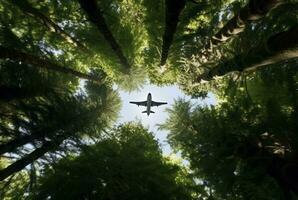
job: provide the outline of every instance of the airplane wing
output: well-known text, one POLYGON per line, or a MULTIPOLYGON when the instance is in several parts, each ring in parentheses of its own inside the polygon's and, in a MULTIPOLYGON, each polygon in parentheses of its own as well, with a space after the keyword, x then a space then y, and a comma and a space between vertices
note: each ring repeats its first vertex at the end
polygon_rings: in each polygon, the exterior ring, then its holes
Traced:
POLYGON ((166 102, 159 102, 151 101, 151 106, 158 106, 163 105, 168 103, 166 102))
POLYGON ((130 101, 129 103, 135 104, 139 106, 147 106, 147 101, 139 101, 141 102, 130 101))

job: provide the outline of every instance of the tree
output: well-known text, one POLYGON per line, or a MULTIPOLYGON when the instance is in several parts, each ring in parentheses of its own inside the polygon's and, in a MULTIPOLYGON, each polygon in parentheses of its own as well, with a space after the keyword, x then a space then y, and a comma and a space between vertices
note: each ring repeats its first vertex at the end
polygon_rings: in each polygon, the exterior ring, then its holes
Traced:
POLYGON ((181 170, 181 167, 162 157, 157 141, 153 137, 152 133, 150 133, 139 124, 128 123, 130 124, 121 125, 109 133, 111 136, 91 146, 83 147, 82 152, 77 156, 70 156, 61 160, 52 167, 47 168, 40 180, 40 185, 38 186, 33 199, 44 199, 48 198, 59 199, 80 199, 84 198, 93 199, 191 199, 192 191, 191 187, 193 183, 185 178, 185 182, 180 182, 176 181, 178 174, 181 170))
MULTIPOLYGON (((199 88, 205 87, 205 82, 199 80, 211 81, 207 74, 215 74, 219 71, 225 71, 228 67, 220 68, 226 63, 231 67, 232 63, 237 62, 237 58, 241 57, 246 58, 247 55, 252 56, 241 64, 252 62, 251 61, 257 58, 264 61, 268 61, 266 56, 262 58, 258 55, 263 55, 266 51, 265 47, 269 37, 294 28, 297 21, 296 17, 289 14, 296 4, 283 1, 250 1, 245 5, 244 1, 230 3, 224 2, 214 5, 212 9, 206 4, 202 4, 199 0, 197 3, 198 8, 190 6, 190 3, 186 5, 180 16, 180 23, 177 28, 167 63, 158 73, 155 69, 153 74, 149 71, 153 81, 167 78, 170 76, 170 82, 168 78, 167 83, 178 83, 185 92, 191 92, 194 96, 199 95, 199 88), (213 46, 212 51, 206 46, 207 42, 213 46), (232 37, 238 35, 232 40, 228 40, 232 37), (260 46, 255 46, 257 42, 260 46)), ((292 58, 276 53, 275 55, 280 56, 279 61, 287 61, 292 58)), ((210 83, 210 88, 217 84, 210 83)), ((295 57, 295 49, 291 54, 295 57)), ((291 40, 295 40, 294 36, 291 40)))
POLYGON ((5 59, 7 58, 16 61, 20 61, 25 63, 26 64, 30 64, 37 67, 41 68, 45 68, 45 69, 59 72, 75 76, 81 78, 98 82, 98 83, 102 83, 100 79, 96 77, 86 74, 80 72, 66 67, 60 66, 50 61, 48 61, 44 59, 39 58, 33 55, 26 54, 17 50, 11 49, 5 48, 7 47, 0 46, 0 58, 5 59))
POLYGON ((162 46, 161 59, 160 64, 161 66, 165 64, 167 59, 169 50, 172 42, 173 42, 174 35, 176 30, 179 19, 179 16, 184 7, 186 3, 186 0, 179 1, 181 0, 176 1, 172 1, 166 0, 165 3, 165 10, 166 8, 165 15, 165 30, 163 36, 163 42, 162 46))
MULTIPOLYGON (((28 186, 28 184, 27 184, 29 176, 25 172, 21 172, 12 176, 6 181, 1 181, 0 186, 1 190, 0 193, 0 197, 3 199, 20 199, 23 197, 24 193, 24 192, 28 186)), ((6 162, 6 159, 2 157, 0 161, 1 165, 6 162)), ((3 168, 5 166, 0 166, 0 168, 3 168)))
MULTIPOLYGON (((69 147, 66 146, 62 148, 61 144, 69 143, 78 144, 83 141, 83 137, 99 137, 101 130, 109 126, 116 118, 120 103, 117 94, 106 84, 99 85, 91 82, 86 83, 85 93, 80 93, 76 90, 71 90, 70 84, 66 87, 62 77, 49 75, 45 77, 35 68, 31 68, 23 63, 19 64, 10 61, 6 62, 2 62, 1 75, 1 86, 5 88, 7 93, 3 95, 0 104, 1 107, 0 134, 1 139, 0 150, 1 155, 6 155, 13 152, 17 159, 11 159, 13 163, 0 171, 2 181, 5 178, 22 169, 47 153, 58 151, 67 151, 69 147), (12 93, 10 88, 18 88, 18 93, 12 93), (19 70, 17 74, 14 71, 19 70), (67 87, 67 89, 62 88, 67 87)), ((98 73, 98 76, 104 77, 98 73)))
POLYGON ((12 1, 12 3, 19 7, 24 13, 28 15, 38 19, 42 21, 42 24, 46 26, 51 32, 54 32, 60 35, 62 38, 76 47, 78 47, 85 51, 87 49, 84 44, 83 44, 69 34, 64 31, 60 26, 56 24, 49 18, 42 13, 37 9, 32 6, 28 1, 21 1, 16 0, 12 1))
MULTIPOLYGON (((90 71, 94 69, 99 69, 104 70, 108 77, 119 84, 129 85, 130 81, 119 80, 124 71, 127 72, 108 42, 98 30, 95 24, 91 23, 86 19, 86 15, 77 2, 58 2, 54 1, 48 2, 34 2, 29 1, 23 2, 14 2, 5 1, 1 2, 2 11, 0 18, 2 24, 0 37, 2 46, 11 49, 17 49, 28 54, 33 55, 51 60, 56 60, 58 65, 63 66, 70 66, 77 71, 90 71), (86 51, 76 47, 75 42, 82 44, 89 50, 86 51), (64 39, 69 36, 71 37, 74 43, 70 42, 70 38, 64 39), (8 32, 13 33, 8 36, 8 32), (47 21, 42 24, 40 22, 47 21), (19 45, 15 46, 16 42, 19 45)), ((144 65, 142 54, 144 45, 146 42, 146 34, 144 34, 144 28, 137 27, 134 23, 138 23, 139 17, 135 17, 135 12, 142 13, 140 5, 129 1, 129 5, 123 2, 117 2, 103 1, 99 4, 105 9, 105 13, 102 15, 106 21, 107 27, 117 43, 128 62, 132 67, 132 71, 133 75, 140 71, 139 68, 144 65), (118 10, 115 10, 113 6, 117 6, 118 10)), ((137 79, 143 82, 145 79, 137 79)))
POLYGON ((235 56, 235 58, 229 60, 213 68, 209 71, 198 78, 198 80, 202 79, 207 80, 211 80, 215 76, 222 76, 230 72, 237 71, 241 72, 245 72, 254 71, 261 67, 278 63, 287 60, 293 59, 298 57, 298 50, 297 52, 298 44, 298 40, 296 36, 298 33, 298 27, 292 27, 292 28, 284 32, 279 33, 270 37, 265 44, 261 44, 260 46, 256 48, 251 50, 248 54, 235 56))
POLYGON ((210 47, 215 46, 223 42, 224 42, 234 36, 239 34, 244 31, 245 28, 247 23, 251 23, 254 21, 260 20, 262 18, 269 12, 278 6, 283 2, 279 0, 263 0, 265 1, 250 0, 246 6, 239 10, 239 12, 235 14, 235 16, 226 23, 225 26, 220 29, 210 40, 210 47))
MULTIPOLYGON (((191 169, 194 171, 196 177, 204 182, 204 185, 211 190, 213 198, 234 199, 243 199, 247 198, 266 199, 291 199, 292 193, 297 194, 297 174, 294 169, 297 167, 297 135, 296 137, 297 127, 295 121, 297 117, 297 102, 295 99, 297 85, 290 80, 286 71, 285 77, 269 82, 263 78, 262 82, 252 81, 248 82, 266 90, 270 90, 266 93, 257 92, 259 96, 252 96, 248 99, 243 91, 242 93, 240 89, 236 96, 225 95, 222 103, 216 106, 194 106, 189 102, 182 100, 177 100, 172 109, 167 110, 170 115, 167 121, 160 127, 170 131, 168 138, 172 147, 181 152, 184 157, 190 160, 191 169), (276 93, 280 88, 275 87, 281 84, 285 87, 284 92, 276 93), (293 110, 284 110, 283 106, 293 110), (278 197, 276 196, 283 194, 283 196, 278 197), (269 91, 273 92, 271 96, 269 91)), ((279 70, 276 76, 280 76, 283 73, 279 70)), ((272 71, 267 78, 273 75, 272 71)))
POLYGON ((86 13, 87 14, 90 21, 95 24, 105 39, 109 44, 111 48, 117 56, 123 66, 122 71, 128 73, 131 67, 130 66, 127 60, 124 55, 120 46, 117 42, 109 28, 105 20, 105 19, 101 13, 102 13, 101 9, 98 6, 96 1, 94 0, 91 1, 79 0, 79 2, 82 8, 86 13))
POLYGON ((97 98, 100 102, 96 102, 96 100, 89 100, 81 96, 62 99, 55 97, 54 98, 53 102, 31 102, 31 105, 23 105, 23 113, 29 118, 21 123, 20 118, 17 122, 22 131, 14 134, 14 138, 5 143, 0 145, 1 154, 9 152, 17 152, 16 150, 26 144, 36 145, 36 149, 30 153, 22 157, 18 160, 4 169, 0 170, 0 179, 2 180, 19 171, 34 161, 48 153, 58 150, 63 141, 72 141, 76 142, 85 135, 88 136, 96 136, 103 128, 108 126, 110 116, 107 115, 108 111, 104 111, 109 105, 117 108, 117 104, 114 99, 109 99, 109 102, 105 102, 104 98, 110 96, 106 93, 102 100, 97 98), (38 110, 34 107, 37 106, 38 110))

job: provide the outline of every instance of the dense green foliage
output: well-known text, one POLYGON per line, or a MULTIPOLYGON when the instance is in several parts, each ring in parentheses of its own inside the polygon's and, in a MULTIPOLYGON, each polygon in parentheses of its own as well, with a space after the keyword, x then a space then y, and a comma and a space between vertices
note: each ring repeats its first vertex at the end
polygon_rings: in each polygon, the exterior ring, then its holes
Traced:
POLYGON ((0 199, 179 199, 226 200, 241 199, 297 199, 298 193, 298 69, 298 0, 292 0, 75 0, 71 1, 55 0, 0 0, 0 199), (163 155, 154 136, 139 124, 131 123, 115 126, 121 103, 116 88, 126 91, 139 90, 146 81, 159 85, 176 85, 195 99, 191 102, 179 98, 168 111, 169 117, 160 128, 169 131, 168 140, 173 150, 181 154, 182 158, 189 161, 189 168, 163 155), (218 100, 216 105, 197 105, 198 98, 204 98, 212 92, 218 100))
POLYGON ((39 199, 47 199, 49 196, 54 199, 145 199, 191 199, 191 190, 194 183, 184 177, 181 181, 178 176, 179 170, 179 166, 162 157, 157 141, 153 140, 153 135, 146 130, 142 126, 135 124, 125 124, 109 132, 109 137, 92 146, 82 147, 82 153, 78 156, 69 155, 68 157, 61 160, 56 164, 46 169, 44 173, 45 177, 41 177, 41 185, 37 187, 37 190, 34 198, 39 199))
POLYGON ((184 157, 190 161, 191 168, 196 176, 212 191, 212 196, 217 199, 276 199, 287 199, 291 192, 297 193, 297 171, 298 167, 297 158, 297 147, 298 143, 297 128, 298 117, 297 112, 297 72, 295 63, 282 70, 265 71, 247 81, 247 91, 242 87, 229 86, 229 93, 225 93, 221 98, 222 102, 215 106, 198 106, 182 99, 177 100, 173 108, 169 109, 169 119, 160 127, 171 131, 168 137, 170 143, 177 151, 181 151, 184 157))

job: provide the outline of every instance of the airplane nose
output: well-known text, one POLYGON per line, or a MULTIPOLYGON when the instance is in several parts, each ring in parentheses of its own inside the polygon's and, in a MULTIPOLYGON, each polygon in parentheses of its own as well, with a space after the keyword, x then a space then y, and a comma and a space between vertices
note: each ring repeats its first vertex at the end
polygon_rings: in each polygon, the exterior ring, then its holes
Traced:
POLYGON ((151 93, 148 94, 151 95, 151 93))

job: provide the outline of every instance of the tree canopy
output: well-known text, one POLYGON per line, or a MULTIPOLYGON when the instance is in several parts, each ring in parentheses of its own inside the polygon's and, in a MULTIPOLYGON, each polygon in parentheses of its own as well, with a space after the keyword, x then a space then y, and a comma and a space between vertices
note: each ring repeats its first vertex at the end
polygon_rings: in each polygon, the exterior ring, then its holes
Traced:
POLYGON ((172 108, 168 109, 169 117, 165 124, 161 125, 161 129, 166 129, 170 131, 168 138, 171 145, 190 161, 191 168, 199 179, 211 190, 210 195, 217 199, 290 199, 293 193, 297 196, 297 128, 297 86, 296 82, 297 72, 293 64, 282 71, 278 69, 260 74, 247 81, 246 90, 242 87, 235 86, 235 83, 230 83, 229 88, 226 92, 220 94, 222 102, 215 106, 205 106, 195 105, 182 99, 178 99, 172 108))
POLYGON ((87 0, 62 1, 58 0, 1 0, 0 6, 0 199, 186 199, 218 200, 249 199, 298 199, 298 124, 298 70, 298 0, 216 0, 212 1, 194 0, 87 0), (175 85, 194 100, 176 99, 174 105, 167 109, 168 119, 160 128, 169 132, 168 141, 174 151, 181 156, 182 161, 163 155, 158 143, 153 134, 136 122, 117 124, 121 103, 118 91, 131 91, 139 89, 146 83, 162 86, 175 85), (197 103, 211 94, 217 97, 217 105, 202 105, 197 103))
POLYGON ((190 178, 188 181, 186 177, 178 177, 181 172, 179 166, 167 159, 162 157, 157 141, 153 140, 153 135, 139 125, 130 123, 122 125, 116 128, 109 133, 110 137, 99 142, 93 146, 82 147, 82 152, 77 156, 71 155, 61 160, 56 164, 45 169, 44 176, 41 177, 40 183, 35 192, 34 198, 39 199, 46 199, 50 197, 54 199, 190 199, 194 184, 190 178))

